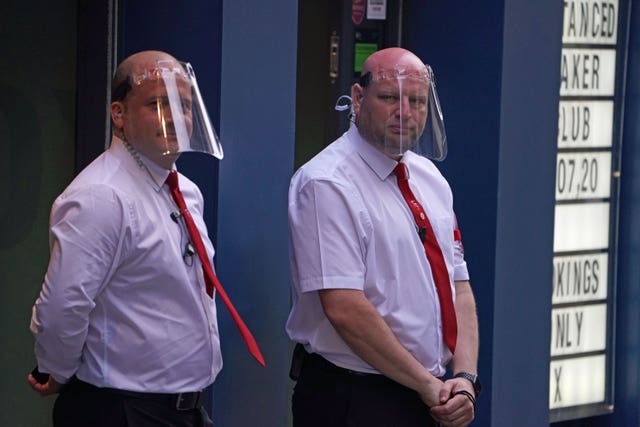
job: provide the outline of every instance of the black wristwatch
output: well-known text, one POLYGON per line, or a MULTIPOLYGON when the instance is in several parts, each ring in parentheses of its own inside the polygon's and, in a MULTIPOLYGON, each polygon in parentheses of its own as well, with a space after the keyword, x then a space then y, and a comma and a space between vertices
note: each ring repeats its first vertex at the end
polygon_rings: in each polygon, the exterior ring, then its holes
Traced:
POLYGON ((468 380, 472 383, 474 390, 476 399, 480 394, 482 389, 482 387, 481 383, 478 376, 478 375, 471 374, 467 372, 459 372, 454 375, 454 378, 464 378, 468 380))

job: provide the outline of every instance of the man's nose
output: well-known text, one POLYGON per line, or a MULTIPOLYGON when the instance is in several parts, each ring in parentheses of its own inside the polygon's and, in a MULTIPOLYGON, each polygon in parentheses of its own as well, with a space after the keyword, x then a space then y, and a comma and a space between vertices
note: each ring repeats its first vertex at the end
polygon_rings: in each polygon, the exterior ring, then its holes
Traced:
POLYGON ((165 100, 158 98, 156 101, 157 111, 158 109, 158 115, 161 116, 166 117, 168 121, 172 114, 171 107, 171 106, 167 100, 165 100))
POLYGON ((401 96, 398 103, 398 107, 397 112, 398 116, 403 118, 407 118, 411 116, 411 108, 409 98, 408 96, 401 96))

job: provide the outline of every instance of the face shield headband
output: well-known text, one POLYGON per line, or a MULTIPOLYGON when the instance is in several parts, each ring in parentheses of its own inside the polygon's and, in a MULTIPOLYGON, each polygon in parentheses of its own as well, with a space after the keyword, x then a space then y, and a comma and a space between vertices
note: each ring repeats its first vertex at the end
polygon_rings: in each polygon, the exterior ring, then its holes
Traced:
POLYGON ((158 60, 154 68, 132 76, 112 91, 112 101, 123 101, 131 89, 144 85, 153 85, 156 94, 153 107, 157 112, 157 137, 161 139, 164 155, 181 153, 191 151, 209 154, 219 159, 223 159, 223 150, 219 139, 211 123, 202 98, 192 66, 188 63, 178 62, 171 60, 158 60))
POLYGON ((392 69, 384 69, 366 73, 360 77, 360 85, 372 99, 368 108, 378 114, 367 126, 372 128, 372 141, 389 156, 395 158, 401 157, 408 149, 432 160, 443 161, 447 153, 447 142, 442 110, 438 98, 433 72, 426 64, 422 69, 408 68, 398 66, 392 69))

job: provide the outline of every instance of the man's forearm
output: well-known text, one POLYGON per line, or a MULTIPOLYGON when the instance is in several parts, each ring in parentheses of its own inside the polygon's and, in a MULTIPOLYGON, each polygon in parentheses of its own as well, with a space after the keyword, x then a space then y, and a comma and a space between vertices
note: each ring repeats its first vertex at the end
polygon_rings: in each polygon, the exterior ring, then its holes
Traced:
POLYGON ((478 324, 475 301, 471 287, 468 281, 459 281, 455 283, 456 289, 456 313, 458 325, 458 337, 455 354, 451 362, 451 368, 454 374, 461 371, 477 374, 477 364, 479 344, 478 324))
POLYGON ((442 382, 437 378, 428 372, 398 340, 379 314, 361 291, 342 289, 320 290, 320 297, 324 310, 335 329, 357 355, 384 375, 403 385, 418 392, 427 405, 432 406, 439 403, 438 395, 442 382))

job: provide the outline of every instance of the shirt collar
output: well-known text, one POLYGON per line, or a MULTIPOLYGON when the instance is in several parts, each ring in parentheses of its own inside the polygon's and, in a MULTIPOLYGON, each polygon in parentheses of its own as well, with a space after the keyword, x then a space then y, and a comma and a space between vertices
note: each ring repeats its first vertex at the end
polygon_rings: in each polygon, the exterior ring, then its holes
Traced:
MULTIPOLYGON (((112 138, 111 147, 117 151, 121 157, 127 158, 131 160, 131 162, 127 162, 135 167, 135 169, 143 171, 144 174, 157 192, 161 190, 166 179, 171 171, 163 168, 152 161, 137 150, 133 149, 130 153, 123 140, 114 135, 112 138)), ((175 169, 175 165, 174 163, 173 169, 175 169)))
POLYGON ((380 180, 385 180, 393 171, 398 162, 390 158, 383 153, 363 138, 355 124, 352 124, 347 132, 347 136, 352 142, 356 150, 365 163, 376 173, 380 180))

